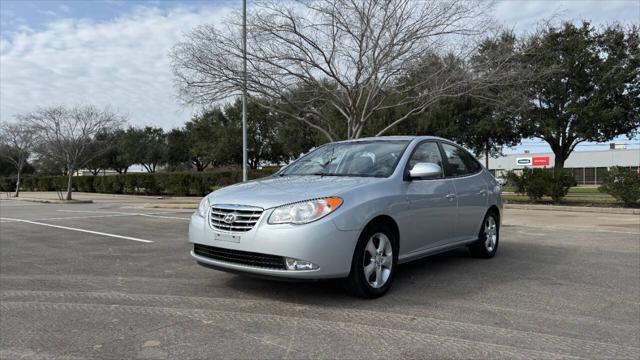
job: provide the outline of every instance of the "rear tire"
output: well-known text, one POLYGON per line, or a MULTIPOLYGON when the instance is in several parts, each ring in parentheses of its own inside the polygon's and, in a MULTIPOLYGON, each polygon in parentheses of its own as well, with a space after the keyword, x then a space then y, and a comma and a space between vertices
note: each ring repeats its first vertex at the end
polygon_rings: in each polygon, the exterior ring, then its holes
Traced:
POLYGON ((391 228, 387 225, 383 223, 369 225, 360 236, 354 252, 350 274, 348 278, 344 281, 345 290, 352 295, 370 299, 377 298, 385 294, 391 287, 397 266, 398 242, 391 228))
POLYGON ((489 211, 486 215, 482 224, 478 238, 478 241, 469 246, 469 249, 472 255, 479 258, 486 258, 486 259, 494 257, 497 251, 499 243, 499 223, 497 214, 493 211, 489 211))

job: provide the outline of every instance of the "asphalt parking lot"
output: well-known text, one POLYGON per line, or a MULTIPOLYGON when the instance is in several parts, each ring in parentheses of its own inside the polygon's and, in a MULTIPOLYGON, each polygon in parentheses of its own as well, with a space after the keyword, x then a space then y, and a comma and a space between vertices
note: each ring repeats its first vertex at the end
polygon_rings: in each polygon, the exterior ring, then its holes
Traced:
POLYGON ((3 200, 0 207, 0 359, 35 358, 130 358, 153 359, 205 358, 557 358, 640 358, 640 215, 630 215, 526 210, 506 210, 498 255, 489 261, 471 258, 464 249, 431 257, 400 267, 393 289, 384 297, 373 301, 346 297, 338 282, 291 283, 262 280, 205 269, 191 260, 186 235, 190 210, 150 209, 116 203, 57 205, 3 200))

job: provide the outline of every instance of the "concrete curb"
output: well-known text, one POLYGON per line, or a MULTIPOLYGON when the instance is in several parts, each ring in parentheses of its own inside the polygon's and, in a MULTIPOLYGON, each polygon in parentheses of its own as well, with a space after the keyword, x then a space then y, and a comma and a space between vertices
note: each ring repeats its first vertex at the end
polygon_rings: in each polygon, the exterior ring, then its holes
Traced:
POLYGON ((558 211, 583 212, 590 213, 598 213, 621 214, 629 214, 640 215, 640 209, 626 208, 602 207, 574 206, 551 205, 529 204, 505 204, 503 208, 510 209, 537 210, 558 211))

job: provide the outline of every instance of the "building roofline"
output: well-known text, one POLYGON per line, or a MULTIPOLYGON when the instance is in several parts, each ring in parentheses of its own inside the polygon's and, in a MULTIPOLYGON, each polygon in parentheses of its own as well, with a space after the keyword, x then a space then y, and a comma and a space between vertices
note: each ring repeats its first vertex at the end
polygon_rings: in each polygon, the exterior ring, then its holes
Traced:
MULTIPOLYGON (((570 156, 579 153, 599 153, 622 152, 629 152, 633 151, 640 152, 640 148, 633 148, 629 149, 613 149, 591 150, 574 150, 570 156)), ((534 156, 555 155, 550 151, 548 152, 543 152, 517 153, 513 153, 505 154, 499 157, 514 156, 534 156)))

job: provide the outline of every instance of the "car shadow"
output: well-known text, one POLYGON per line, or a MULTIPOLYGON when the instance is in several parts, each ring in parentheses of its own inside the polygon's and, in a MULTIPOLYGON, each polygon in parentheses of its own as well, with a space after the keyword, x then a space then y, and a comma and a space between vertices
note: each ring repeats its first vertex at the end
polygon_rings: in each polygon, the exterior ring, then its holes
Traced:
MULTIPOLYGON (((569 250, 560 246, 551 246, 547 244, 515 242, 507 242, 501 243, 498 254, 493 259, 480 259, 472 257, 466 248, 461 248, 417 260, 398 266, 393 287, 387 295, 375 301, 390 302, 400 300, 404 303, 433 304, 450 299, 469 299, 478 293, 501 287, 508 283, 521 282, 525 279, 536 277, 536 273, 544 271, 547 263, 561 264, 569 250)), ((236 275, 226 280, 226 286, 239 292, 265 300, 332 306, 362 303, 346 295, 340 280, 297 282, 290 282, 257 278, 241 275, 236 275)))

